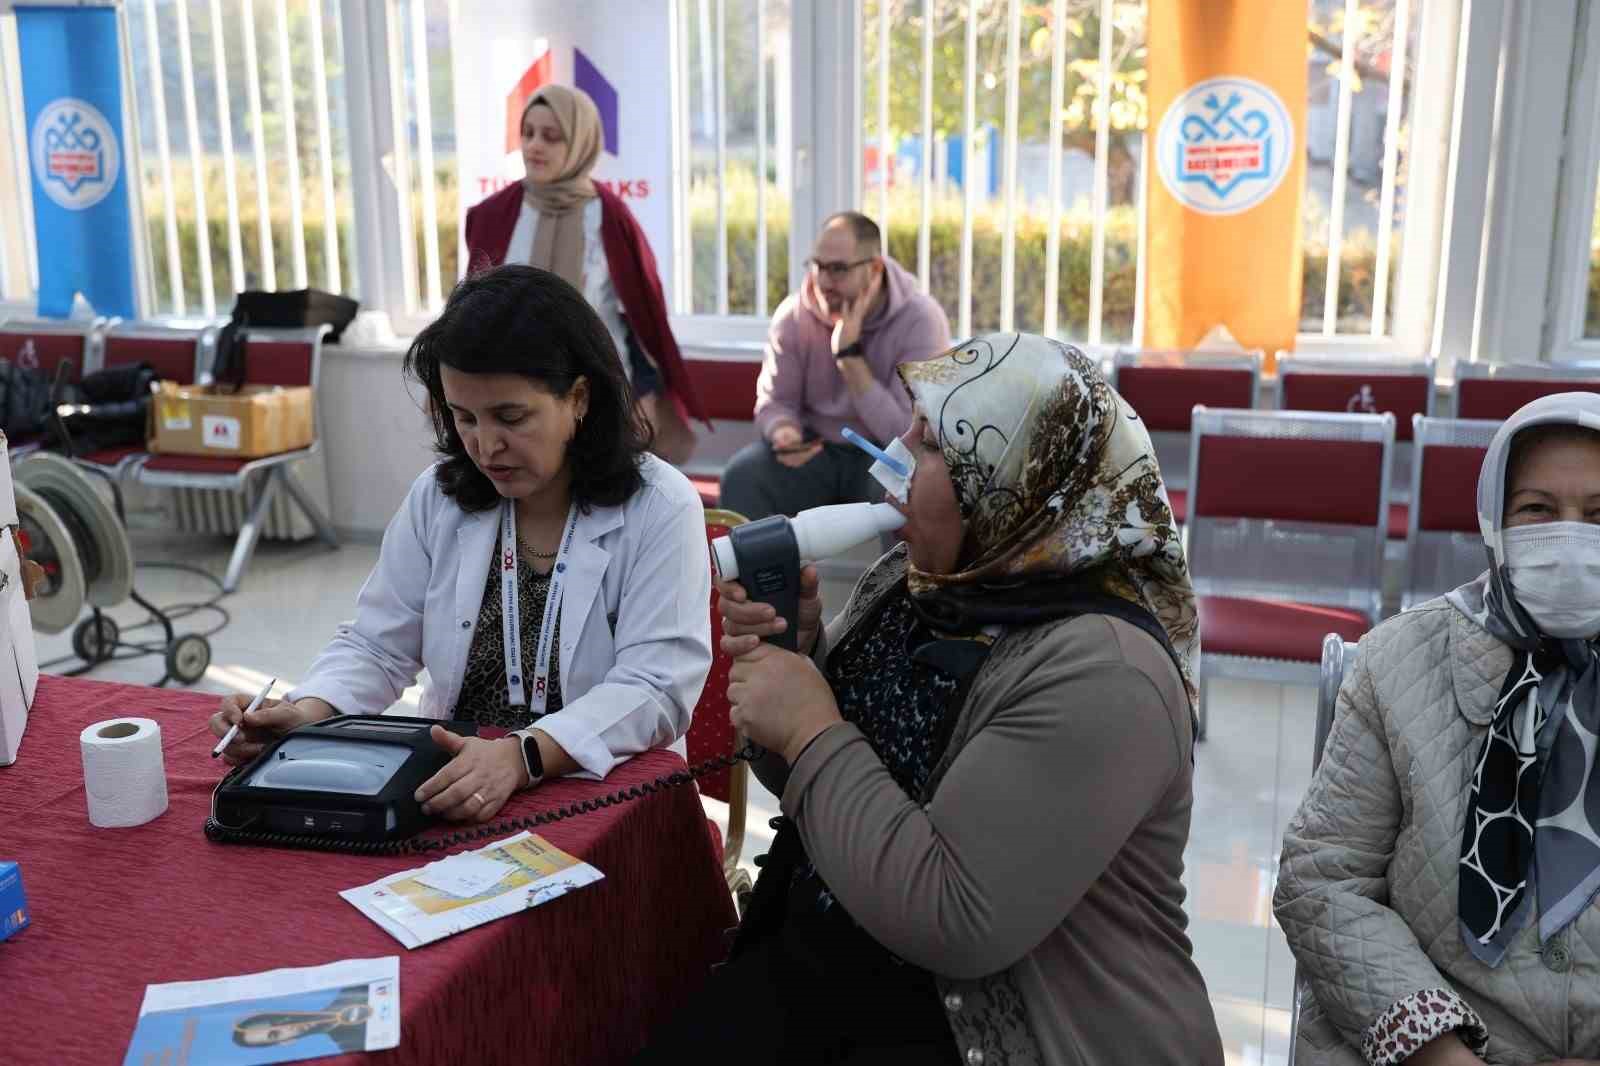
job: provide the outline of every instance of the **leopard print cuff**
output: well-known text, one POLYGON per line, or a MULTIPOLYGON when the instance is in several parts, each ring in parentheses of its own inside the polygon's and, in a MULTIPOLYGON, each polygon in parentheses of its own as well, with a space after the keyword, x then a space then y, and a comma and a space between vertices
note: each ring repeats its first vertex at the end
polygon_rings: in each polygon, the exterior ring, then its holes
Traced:
POLYGON ((1474 1053, 1481 1053, 1488 1043, 1488 1031, 1481 1019, 1463 999, 1450 989, 1438 988, 1418 991, 1391 1004, 1367 1029, 1363 1037, 1361 1051, 1370 1066, 1397 1066, 1435 1038, 1454 1031, 1474 1053))

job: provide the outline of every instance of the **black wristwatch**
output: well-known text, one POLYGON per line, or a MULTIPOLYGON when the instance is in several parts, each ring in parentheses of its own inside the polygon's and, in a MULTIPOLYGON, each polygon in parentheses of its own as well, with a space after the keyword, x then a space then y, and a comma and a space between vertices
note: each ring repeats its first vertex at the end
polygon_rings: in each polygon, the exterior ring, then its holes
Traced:
POLYGON ((519 738, 525 764, 529 777, 528 788, 538 784, 543 780, 544 770, 539 747, 531 729, 515 730, 511 735, 519 738))
POLYGON ((865 352, 861 342, 857 340, 839 351, 835 356, 836 359, 851 357, 865 357, 865 352))

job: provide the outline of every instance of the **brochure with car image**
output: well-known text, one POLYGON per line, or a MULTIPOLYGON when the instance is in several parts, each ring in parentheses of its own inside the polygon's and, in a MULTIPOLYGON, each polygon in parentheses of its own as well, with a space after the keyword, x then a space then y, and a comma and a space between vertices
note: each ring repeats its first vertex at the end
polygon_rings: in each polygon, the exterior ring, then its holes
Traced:
POLYGON ((604 877, 599 870, 560 850, 541 837, 524 831, 478 850, 456 854, 423 867, 395 874, 364 886, 343 891, 340 895, 408 948, 412 949, 546 902, 604 877))
POLYGON ((220 979, 148 985, 124 1066, 164 1063, 203 1063, 230 1066, 287 1062, 398 1047, 400 1031, 399 956, 348 960, 317 967, 286 969, 220 979))

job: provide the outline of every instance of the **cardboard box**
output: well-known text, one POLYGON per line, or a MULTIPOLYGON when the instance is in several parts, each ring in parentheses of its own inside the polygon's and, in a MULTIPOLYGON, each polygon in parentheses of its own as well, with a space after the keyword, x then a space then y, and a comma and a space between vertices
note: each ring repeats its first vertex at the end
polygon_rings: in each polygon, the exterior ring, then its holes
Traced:
POLYGON ((17 515, 4 434, 0 434, 0 767, 15 761, 37 686, 38 674, 36 650, 23 576, 38 568, 26 560, 17 541, 17 515))
POLYGON ((30 919, 18 864, 14 861, 0 861, 0 942, 30 925, 30 919))
POLYGON ((151 453, 233 458, 258 458, 304 448, 313 442, 314 430, 312 390, 308 387, 244 386, 236 393, 222 395, 209 386, 184 386, 162 381, 153 397, 149 449, 151 453))

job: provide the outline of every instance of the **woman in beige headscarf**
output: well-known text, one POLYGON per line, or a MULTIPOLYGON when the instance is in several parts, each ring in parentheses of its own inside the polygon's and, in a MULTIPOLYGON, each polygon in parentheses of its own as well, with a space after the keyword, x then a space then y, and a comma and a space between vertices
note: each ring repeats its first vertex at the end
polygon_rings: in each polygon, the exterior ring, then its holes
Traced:
POLYGON ((706 419, 670 328, 661 283, 647 237, 620 196, 590 177, 603 148, 604 131, 597 106, 585 92, 564 86, 547 85, 534 92, 523 109, 519 130, 525 177, 469 209, 465 227, 470 271, 505 263, 523 263, 553 271, 580 290, 605 322, 627 370, 642 414, 655 430, 653 451, 672 462, 685 461, 695 445, 689 418, 706 419))

